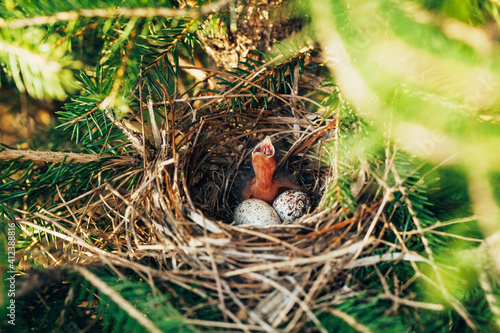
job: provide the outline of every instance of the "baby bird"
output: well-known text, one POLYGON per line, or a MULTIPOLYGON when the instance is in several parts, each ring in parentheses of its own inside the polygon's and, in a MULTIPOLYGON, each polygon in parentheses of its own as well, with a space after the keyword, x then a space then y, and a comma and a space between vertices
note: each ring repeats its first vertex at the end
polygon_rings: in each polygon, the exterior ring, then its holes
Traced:
POLYGON ((255 176, 243 190, 242 197, 245 200, 250 198, 254 198, 263 200, 270 204, 272 204, 275 198, 286 189, 291 189, 300 190, 301 188, 285 177, 274 178, 274 174, 277 167, 275 157, 275 149, 269 136, 268 136, 255 147, 252 153, 252 163, 255 174, 255 176))

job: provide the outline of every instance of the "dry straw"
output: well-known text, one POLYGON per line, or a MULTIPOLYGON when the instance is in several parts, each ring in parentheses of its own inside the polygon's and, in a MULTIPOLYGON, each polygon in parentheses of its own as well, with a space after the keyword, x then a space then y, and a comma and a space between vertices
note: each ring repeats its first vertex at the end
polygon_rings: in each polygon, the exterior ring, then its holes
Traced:
MULTIPOLYGON (((141 113, 155 112, 163 117, 162 125, 145 128, 149 142, 142 137, 130 141, 138 153, 135 168, 105 181, 80 197, 64 203, 52 209, 34 215, 57 228, 58 232, 38 225, 28 220, 19 220, 25 231, 31 233, 32 228, 51 234, 63 241, 70 260, 79 266, 97 262, 109 266, 121 277, 120 269, 132 269, 153 286, 166 280, 206 299, 206 304, 217 304, 226 322, 199 320, 194 309, 187 320, 190 324, 248 332, 259 331, 298 332, 309 322, 319 331, 327 332, 316 315, 322 311, 340 318, 357 331, 371 331, 350 315, 335 308, 342 300, 360 295, 364 287, 353 278, 352 272, 363 267, 374 267, 384 289, 383 297, 394 302, 394 309, 401 305, 440 311, 444 306, 400 298, 411 281, 402 281, 397 290, 391 290, 376 265, 384 261, 409 261, 415 271, 415 279, 421 276, 417 261, 433 265, 432 253, 426 258, 409 250, 405 242, 412 232, 425 240, 425 236, 417 217, 413 216, 414 230, 399 231, 385 211, 395 192, 404 193, 403 181, 397 179, 392 187, 364 163, 355 172, 352 190, 358 203, 354 212, 325 199, 325 194, 338 176, 338 166, 323 156, 323 145, 338 140, 338 114, 325 116, 324 109, 308 98, 322 89, 307 85, 307 73, 298 80, 292 90, 297 93, 277 95, 263 89, 257 94, 248 92, 268 70, 264 65, 247 75, 235 78, 240 84, 220 94, 173 99, 169 95, 153 96, 141 106, 141 113), (238 202, 238 184, 251 170, 250 158, 252 147, 266 135, 271 135, 280 154, 279 167, 296 175, 298 181, 313 198, 313 209, 295 224, 263 228, 244 228, 231 225, 233 209, 238 202), (134 176, 137 180, 132 190, 125 187, 134 176), (386 241, 388 232, 396 235, 394 243, 386 241), (235 108, 231 103, 237 96, 242 104, 235 108), (67 215, 52 213, 68 207, 67 215), (268 98, 266 108, 263 102, 264 95, 268 98), (102 220, 112 221, 103 227, 102 220)), ((84 268, 76 268, 99 289, 103 282, 84 268)), ((395 173, 393 153, 387 153, 384 169, 395 173)), ((110 288, 101 290, 113 299, 123 300, 110 288)), ((115 118, 110 118, 129 136, 132 132, 115 118)), ((135 318, 140 318, 134 309, 128 306, 122 308, 135 318)), ((144 319, 146 329, 154 324, 144 319)), ((54 258, 57 266, 65 258, 54 258)), ((462 316, 468 320, 468 314, 462 311, 462 316)), ((113 168, 113 159, 107 165, 113 168)))

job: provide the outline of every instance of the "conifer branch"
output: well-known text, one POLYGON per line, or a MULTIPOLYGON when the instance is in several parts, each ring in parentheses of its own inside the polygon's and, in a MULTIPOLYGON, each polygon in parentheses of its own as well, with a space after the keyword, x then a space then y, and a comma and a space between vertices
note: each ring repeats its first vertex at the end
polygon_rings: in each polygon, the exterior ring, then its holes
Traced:
POLYGON ((68 163, 89 163, 111 158, 110 163, 118 165, 128 165, 136 160, 132 157, 126 156, 117 156, 106 154, 102 155, 98 155, 78 153, 57 152, 47 151, 17 150, 11 149, 5 149, 0 152, 0 160, 26 159, 36 162, 55 163, 61 163, 64 161, 68 163))
POLYGON ((0 39, 0 62, 8 79, 12 79, 20 91, 25 91, 34 98, 51 100, 52 98, 63 99, 66 97, 66 91, 73 90, 76 86, 72 80, 71 68, 75 69, 80 66, 80 62, 76 61, 72 61, 71 57, 65 55, 66 47, 64 43, 53 45, 57 42, 55 36, 47 36, 45 30, 33 28, 29 31, 18 34, 16 32, 8 31, 0 39))
POLYGON ((356 319, 344 312, 337 309, 332 308, 324 310, 339 318, 346 322, 347 324, 357 331, 361 333, 371 333, 374 332, 364 325, 356 321, 356 319))
POLYGON ((73 269, 79 273, 95 287, 102 293, 108 296, 112 301, 143 326, 148 332, 157 333, 161 333, 162 331, 156 327, 152 321, 147 318, 144 314, 137 309, 116 291, 103 281, 94 274, 85 268, 80 266, 74 266, 73 269))
MULTIPOLYGON (((435 184, 427 182, 441 171, 441 165, 417 167, 422 161, 394 148, 391 138, 429 139, 420 133, 394 134, 403 119, 410 124, 425 111, 438 128, 461 128, 470 117, 455 113, 455 106, 468 96, 484 101, 469 108, 498 106, 499 99, 492 99, 498 79, 498 63, 483 52, 476 57, 466 38, 451 39, 434 13, 430 22, 419 22, 412 8, 389 1, 371 10, 384 20, 365 22, 365 7, 342 0, 332 0, 329 9, 313 0, 299 13, 272 12, 278 7, 264 0, 238 2, 225 0, 194 8, 132 8, 143 4, 111 1, 85 9, 82 0, 65 4, 51 3, 39 9, 36 1, 2 6, 0 57, 6 76, 34 97, 63 96, 74 81, 71 70, 84 64, 79 83, 80 90, 58 113, 66 132, 54 131, 34 138, 33 146, 47 151, 18 150, 0 147, 0 221, 20 227, 20 267, 32 267, 43 255, 47 266, 69 267, 68 293, 60 293, 61 280, 37 301, 26 297, 18 302, 32 308, 46 302, 54 305, 50 310, 40 307, 43 316, 33 316, 28 324, 53 330, 64 323, 73 324, 76 331, 95 325, 155 332, 193 325, 243 331, 329 331, 356 330, 361 332, 450 330, 462 327, 490 332, 499 326, 499 288, 492 264, 466 262, 459 255, 478 255, 471 247, 487 247, 474 223, 485 210, 478 208, 475 216, 464 218, 469 213, 437 217, 432 207, 435 184), (275 141, 283 171, 293 174, 311 197, 312 209, 296 223, 260 229, 232 225, 237 198, 237 175, 251 172, 251 146, 268 133, 275 141), (470 84, 468 79, 444 86, 440 75, 417 75, 420 68, 432 69, 450 59, 466 66, 456 73, 448 63, 442 72, 455 78, 482 78, 473 72, 484 67, 487 77, 485 87, 449 94, 470 84), (229 58, 242 47, 246 53, 238 53, 239 66, 226 71, 212 67, 209 58, 229 58), (465 267, 477 270, 479 283, 466 285, 458 273, 465 267), (309 46, 293 32, 295 22, 300 35, 315 27, 319 39, 309 46), (404 53, 420 56, 401 65, 392 45, 403 45, 404 53), (87 302, 86 318, 75 320, 71 312, 87 302), (253 33, 273 41, 261 49, 253 33), (275 43, 274 29, 290 41, 275 43), (441 120, 430 113, 436 108, 445 110, 441 120), (457 254, 449 245, 468 244, 457 254), (257 55, 252 48, 278 51, 257 55), (206 73, 193 80, 190 70, 206 73), (168 314, 170 297, 177 307, 168 314), (96 265, 92 272, 81 264, 96 265), (418 316, 407 315, 412 310, 418 310, 418 316), (184 66, 188 57, 193 66, 184 66)), ((484 191, 477 190, 471 201, 484 202, 484 191)), ((484 123, 497 108, 485 110, 484 123)), ((486 168, 482 181, 487 182, 492 168, 486 168)), ((498 160, 485 153, 488 165, 498 160)), ((455 138, 455 130, 442 132, 455 138)), ((444 146, 438 139, 431 146, 444 146)), ((472 177, 463 182, 477 183, 472 177)))
POLYGON ((24 28, 30 26, 53 24, 65 21, 75 21, 81 18, 86 18, 99 17, 104 18, 115 17, 138 18, 161 17, 169 18, 182 17, 196 18, 204 16, 221 9, 227 5, 233 0, 221 0, 216 3, 205 5, 199 8, 186 9, 164 8, 166 7, 152 8, 114 8, 104 9, 100 8, 96 9, 83 9, 76 11, 61 12, 48 16, 39 16, 35 17, 9 20, 0 19, 0 28, 24 28))
POLYGON ((142 142, 140 134, 130 129, 121 122, 113 115, 108 106, 103 106, 104 102, 100 105, 104 110, 104 112, 108 119, 124 133, 135 149, 142 157, 146 157, 148 150, 144 146, 142 142))
POLYGON ((0 41, 0 52, 4 52, 19 58, 33 66, 37 66, 39 68, 44 71, 55 72, 59 72, 62 70, 62 66, 58 62, 51 60, 47 59, 24 48, 19 47, 11 44, 0 41))

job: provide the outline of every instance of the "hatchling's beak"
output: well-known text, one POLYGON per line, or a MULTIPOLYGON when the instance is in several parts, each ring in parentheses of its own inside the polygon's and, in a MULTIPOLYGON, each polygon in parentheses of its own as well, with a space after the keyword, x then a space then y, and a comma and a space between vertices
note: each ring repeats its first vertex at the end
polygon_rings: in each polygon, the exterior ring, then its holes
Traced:
POLYGON ((252 153, 252 157, 254 157, 257 155, 262 154, 269 158, 274 157, 275 151, 275 149, 272 143, 270 136, 266 136, 266 138, 257 145, 254 149, 252 153))

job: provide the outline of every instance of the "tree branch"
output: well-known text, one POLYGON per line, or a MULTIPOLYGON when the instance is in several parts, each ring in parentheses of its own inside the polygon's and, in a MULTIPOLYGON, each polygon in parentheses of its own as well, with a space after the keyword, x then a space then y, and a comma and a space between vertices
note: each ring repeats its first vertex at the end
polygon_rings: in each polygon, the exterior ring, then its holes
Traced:
POLYGON ((107 154, 103 155, 98 155, 77 153, 42 151, 20 150, 6 149, 0 152, 0 160, 10 160, 18 158, 24 159, 28 159, 35 162, 58 163, 62 163, 63 161, 77 163, 86 163, 98 161, 107 158, 114 158, 112 161, 116 164, 125 165, 129 164, 135 160, 135 158, 128 156, 116 156, 107 154))
POLYGON ((231 0, 221 0, 219 2, 203 6, 199 8, 186 9, 164 8, 165 7, 157 8, 110 8, 104 9, 100 8, 96 9, 83 9, 76 11, 61 12, 48 16, 38 16, 30 18, 15 19, 8 21, 0 19, 0 28, 22 28, 30 26, 53 24, 62 21, 73 21, 83 17, 109 17, 118 16, 130 18, 149 17, 183 17, 198 18, 219 10, 231 2, 231 0))

